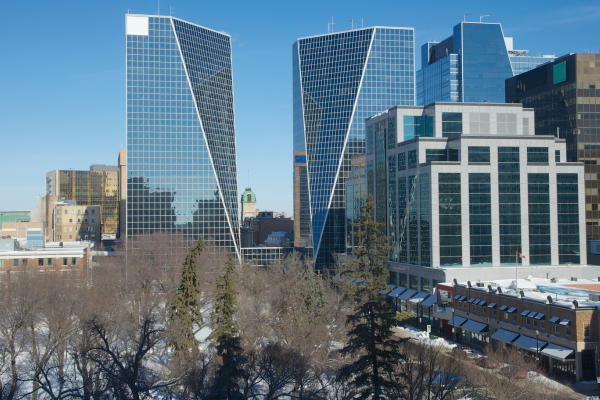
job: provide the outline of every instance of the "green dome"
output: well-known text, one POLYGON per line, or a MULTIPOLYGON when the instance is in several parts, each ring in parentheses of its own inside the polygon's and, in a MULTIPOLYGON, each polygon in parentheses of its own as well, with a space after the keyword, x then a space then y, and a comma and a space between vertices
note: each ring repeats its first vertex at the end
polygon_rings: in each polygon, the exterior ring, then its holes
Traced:
POLYGON ((256 203, 256 199, 255 195, 252 191, 251 188, 246 188, 245 192, 242 195, 241 202, 244 203, 256 203))

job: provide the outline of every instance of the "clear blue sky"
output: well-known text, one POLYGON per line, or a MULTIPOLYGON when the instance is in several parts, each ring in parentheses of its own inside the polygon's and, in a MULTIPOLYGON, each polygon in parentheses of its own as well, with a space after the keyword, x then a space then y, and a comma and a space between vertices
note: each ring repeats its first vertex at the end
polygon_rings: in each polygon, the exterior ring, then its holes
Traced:
MULTIPOLYGON (((429 39, 441 40, 451 35, 453 26, 462 20, 465 13, 472 13, 467 20, 476 21, 480 15, 490 14, 484 21, 502 23, 505 35, 514 37, 514 48, 547 54, 600 50, 600 1, 504 1, 495 3, 479 1, 450 2, 446 1, 413 2, 403 1, 233 1, 161 0, 160 13, 168 15, 171 6, 176 17, 216 30, 228 32, 233 38, 233 63, 239 190, 241 194, 247 185, 249 169, 251 187, 257 194, 257 208, 292 213, 292 44, 297 38, 327 33, 327 22, 334 18, 336 31, 350 28, 350 18, 357 24, 388 26, 412 27, 416 29, 417 69, 420 63, 420 46, 429 39)), ((25 1, 2 2, 0 79, 0 210, 35 208, 36 195, 43 195, 45 172, 56 169, 88 169, 92 163, 116 165, 118 151, 125 142, 125 15, 129 8, 132 13, 151 14, 157 13, 158 1, 105 0, 25 1)))

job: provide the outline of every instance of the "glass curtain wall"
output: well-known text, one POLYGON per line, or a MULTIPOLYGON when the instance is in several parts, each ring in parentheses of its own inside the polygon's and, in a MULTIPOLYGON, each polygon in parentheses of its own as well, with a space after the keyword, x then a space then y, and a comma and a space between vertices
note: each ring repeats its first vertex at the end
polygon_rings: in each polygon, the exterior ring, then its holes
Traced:
POLYGON ((462 249, 461 208, 461 180, 460 173, 441 173, 438 175, 439 183, 438 189, 439 193, 439 203, 440 267, 462 267, 462 249))
POLYGON ((559 254, 559 264, 580 264, 579 213, 578 184, 578 174, 573 174, 565 173, 563 174, 557 174, 557 193, 559 254))
POLYGON ((500 265, 514 265, 516 261, 516 252, 522 252, 521 245, 521 207, 520 184, 520 170, 519 147, 498 147, 498 169, 499 191, 500 255, 500 265))
MULTIPOLYGON (((469 173, 469 205, 470 227, 470 244, 471 266, 492 266, 492 243, 491 220, 491 194, 490 173, 469 173)), ((489 148, 487 154, 489 155, 489 148)))
POLYGON ((550 217, 549 173, 528 173, 529 220, 529 239, 530 265, 551 265, 551 240, 550 217))

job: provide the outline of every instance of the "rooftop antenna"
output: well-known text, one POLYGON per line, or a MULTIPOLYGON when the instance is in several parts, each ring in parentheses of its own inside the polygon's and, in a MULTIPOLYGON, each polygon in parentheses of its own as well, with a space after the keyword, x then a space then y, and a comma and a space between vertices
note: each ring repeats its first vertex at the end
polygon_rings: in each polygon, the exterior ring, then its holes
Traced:
POLYGON ((348 20, 348 22, 351 22, 351 30, 355 29, 353 27, 353 20, 348 20))
POLYGON ((174 14, 174 7, 170 7, 170 15, 173 16, 174 14))
POLYGON ((466 16, 472 15, 472 13, 467 13, 469 14, 465 14, 464 17, 464 22, 466 22, 466 16))
POLYGON ((132 10, 128 9, 127 14, 130 14, 130 11, 132 10))
POLYGON ((160 0, 158 0, 158 15, 160 15, 160 0))
POLYGON ((334 27, 333 25, 335 25, 334 21, 333 23, 333 17, 332 15, 331 29, 332 27, 331 32, 332 33, 334 33, 334 27))
POLYGON ((481 16, 480 17, 480 24, 482 22, 482 18, 490 16, 491 15, 483 15, 481 16))

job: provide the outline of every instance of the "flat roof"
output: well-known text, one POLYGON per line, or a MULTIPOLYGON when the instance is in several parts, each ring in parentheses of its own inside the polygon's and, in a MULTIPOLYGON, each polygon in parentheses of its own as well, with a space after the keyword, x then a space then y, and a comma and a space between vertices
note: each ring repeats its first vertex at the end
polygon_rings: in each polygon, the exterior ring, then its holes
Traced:
MULTIPOLYGON (((366 30, 375 28, 386 29, 404 29, 413 30, 413 32, 415 28, 407 27, 401 27, 379 26, 371 26, 369 27, 350 29, 346 30, 337 32, 332 32, 324 34, 310 36, 298 38, 297 39, 296 41, 312 38, 331 35, 336 35, 350 32, 355 31, 366 30)), ((414 37, 413 40, 414 42, 414 37)))
POLYGON ((217 31, 213 29, 190 22, 173 16, 163 15, 141 14, 129 14, 129 13, 125 16, 145 17, 166 18, 175 19, 185 23, 189 24, 205 29, 221 34, 225 35, 231 38, 231 35, 228 34, 222 31, 217 31))

